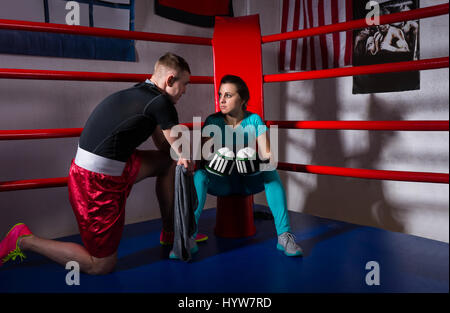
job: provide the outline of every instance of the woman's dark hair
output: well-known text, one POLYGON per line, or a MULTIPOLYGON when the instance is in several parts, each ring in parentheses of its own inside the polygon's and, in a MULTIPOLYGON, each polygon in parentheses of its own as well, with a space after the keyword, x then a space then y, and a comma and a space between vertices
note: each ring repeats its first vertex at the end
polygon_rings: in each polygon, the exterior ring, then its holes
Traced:
POLYGON ((240 77, 233 75, 225 75, 221 80, 221 84, 231 83, 235 85, 237 89, 237 92, 242 100, 244 101, 243 105, 243 109, 245 110, 247 106, 249 98, 250 98, 249 90, 245 82, 240 77))

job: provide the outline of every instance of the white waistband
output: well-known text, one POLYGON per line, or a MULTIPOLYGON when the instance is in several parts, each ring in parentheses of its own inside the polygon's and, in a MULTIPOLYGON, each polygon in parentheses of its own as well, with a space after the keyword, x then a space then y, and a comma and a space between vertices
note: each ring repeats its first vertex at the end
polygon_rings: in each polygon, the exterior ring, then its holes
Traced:
POLYGON ((126 162, 119 161, 110 159, 97 155, 78 147, 76 156, 74 161, 76 165, 92 172, 114 176, 121 176, 126 164, 126 162))

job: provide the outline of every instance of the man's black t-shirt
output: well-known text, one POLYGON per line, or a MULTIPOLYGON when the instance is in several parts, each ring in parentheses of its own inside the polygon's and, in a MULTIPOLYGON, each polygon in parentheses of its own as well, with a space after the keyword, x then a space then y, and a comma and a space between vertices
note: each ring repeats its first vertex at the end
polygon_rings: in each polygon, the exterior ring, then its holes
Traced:
POLYGON ((161 129, 168 129, 178 124, 178 114, 173 104, 165 94, 161 93, 153 83, 147 80, 146 82, 140 83, 131 88, 114 93, 102 101, 94 110, 89 117, 83 130, 79 142, 79 146, 83 149, 95 154, 111 159, 125 162, 139 145, 151 136, 156 126, 160 125, 161 129))

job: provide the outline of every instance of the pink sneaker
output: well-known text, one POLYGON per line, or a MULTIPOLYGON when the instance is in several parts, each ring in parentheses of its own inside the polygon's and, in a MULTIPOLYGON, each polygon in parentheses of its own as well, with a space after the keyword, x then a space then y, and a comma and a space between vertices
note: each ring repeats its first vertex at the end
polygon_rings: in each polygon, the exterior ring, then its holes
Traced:
POLYGON ((198 242, 202 242, 208 240, 208 236, 204 234, 198 233, 195 238, 195 241, 198 242))
POLYGON ((26 256, 21 250, 18 245, 19 239, 25 236, 33 235, 29 229, 26 225, 22 223, 18 223, 12 227, 5 237, 0 243, 0 266, 5 263, 11 259, 14 261, 18 256, 22 262, 26 256))
POLYGON ((163 230, 162 229, 160 236, 160 244, 163 245, 172 245, 174 241, 174 232, 167 232, 163 230))

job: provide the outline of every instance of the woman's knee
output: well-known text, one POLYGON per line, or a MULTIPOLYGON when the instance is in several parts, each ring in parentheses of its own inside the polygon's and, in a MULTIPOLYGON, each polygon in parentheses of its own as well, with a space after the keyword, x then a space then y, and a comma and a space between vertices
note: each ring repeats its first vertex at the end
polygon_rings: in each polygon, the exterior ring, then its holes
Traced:
POLYGON ((194 183, 197 185, 198 184, 206 184, 208 183, 208 179, 207 175, 206 170, 202 169, 198 169, 200 170, 195 171, 193 179, 194 179, 194 183))
POLYGON ((262 174, 264 183, 269 183, 275 181, 281 181, 277 170, 273 170, 271 171, 265 171, 261 172, 262 174))

